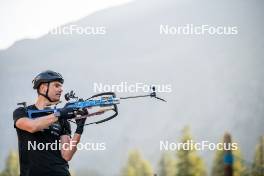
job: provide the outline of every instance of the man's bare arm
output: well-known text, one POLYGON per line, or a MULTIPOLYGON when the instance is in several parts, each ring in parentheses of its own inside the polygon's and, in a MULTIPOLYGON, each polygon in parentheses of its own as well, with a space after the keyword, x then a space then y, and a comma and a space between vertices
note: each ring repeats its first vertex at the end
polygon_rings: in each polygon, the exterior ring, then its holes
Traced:
MULTIPOLYGON (((85 124, 86 118, 81 118, 83 119, 77 119, 75 120, 77 125, 77 127, 73 137, 72 138, 68 135, 62 135, 60 139, 61 145, 62 146, 61 150, 61 154, 63 158, 67 161, 70 161, 77 150, 77 145, 80 141, 81 135, 83 132, 83 131, 85 124)), ((103 113, 104 112, 100 112, 96 114, 91 114, 89 115, 98 115, 103 113)), ((89 113, 88 110, 85 113, 89 114, 89 113)))
POLYGON ((32 119, 25 117, 21 118, 17 120, 15 126, 18 128, 29 132, 32 133, 43 130, 43 129, 48 128, 51 124, 55 123, 58 119, 59 118, 53 115, 55 114, 52 114, 45 116, 33 119, 32 119))
POLYGON ((75 133, 73 137, 74 138, 70 138, 70 136, 66 135, 61 136, 60 141, 61 141, 61 145, 65 147, 62 147, 61 152, 62 157, 67 161, 70 161, 77 150, 77 145, 80 141, 81 135, 76 133, 75 133), (66 146, 65 144, 66 142, 66 146))

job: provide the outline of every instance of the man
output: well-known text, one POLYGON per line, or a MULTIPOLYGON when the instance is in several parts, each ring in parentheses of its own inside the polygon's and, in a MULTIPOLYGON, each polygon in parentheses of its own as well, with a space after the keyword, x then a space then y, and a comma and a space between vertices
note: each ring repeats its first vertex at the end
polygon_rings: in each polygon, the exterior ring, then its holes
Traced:
MULTIPOLYGON (((13 114, 14 126, 16 129, 18 137, 20 170, 20 176, 70 176, 68 162, 73 156, 77 149, 77 144, 79 143, 84 126, 85 119, 76 120, 77 128, 72 138, 71 137, 71 130, 70 125, 67 119, 73 119, 76 115, 72 108, 63 108, 59 111, 52 113, 53 114, 43 113, 39 114, 37 118, 28 118, 27 109, 37 110, 41 110, 54 103, 59 102, 62 92, 63 77, 58 73, 48 70, 37 75, 33 81, 33 88, 37 90, 38 96, 35 104, 31 105, 26 108, 22 107, 16 109, 13 114), (51 144, 56 144, 60 144, 61 147, 51 148, 51 144), (43 147, 40 150, 37 146, 43 147)), ((88 110, 84 110, 83 113, 88 114, 88 110)))

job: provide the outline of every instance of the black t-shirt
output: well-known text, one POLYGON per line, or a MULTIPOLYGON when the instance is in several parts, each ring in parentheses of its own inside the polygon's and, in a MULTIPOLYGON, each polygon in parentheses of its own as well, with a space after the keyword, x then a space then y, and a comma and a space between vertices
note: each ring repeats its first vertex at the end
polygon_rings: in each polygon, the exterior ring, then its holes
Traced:
MULTIPOLYGON (((16 128, 18 139, 19 156, 20 168, 20 176, 70 176, 69 170, 69 166, 67 162, 62 158, 59 146, 60 135, 70 135, 71 133, 70 125, 68 121, 59 121, 49 126, 49 128, 44 130, 33 133, 28 132, 20 129, 15 126, 17 120, 23 117, 28 117, 28 115, 25 108, 19 107, 13 112, 14 126, 16 128)), ((32 105, 27 107, 27 109, 37 110, 36 105, 32 105)), ((43 116, 48 115, 47 113, 42 113, 37 116, 43 116)))

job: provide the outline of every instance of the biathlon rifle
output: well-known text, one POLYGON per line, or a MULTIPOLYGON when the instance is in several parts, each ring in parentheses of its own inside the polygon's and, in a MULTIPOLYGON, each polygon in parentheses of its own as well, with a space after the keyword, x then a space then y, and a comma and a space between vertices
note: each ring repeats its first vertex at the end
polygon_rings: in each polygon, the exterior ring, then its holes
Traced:
MULTIPOLYGON (((151 94, 133 96, 123 97, 116 97, 116 94, 113 92, 107 92, 96 94, 85 100, 81 98, 77 97, 73 91, 66 93, 64 97, 67 102, 63 108, 67 107, 72 108, 75 110, 76 116, 77 117, 73 119, 87 118, 96 115, 98 115, 103 116, 100 118, 96 117, 94 121, 92 122, 87 123, 84 125, 99 124, 108 121, 112 119, 118 115, 118 110, 117 105, 120 104, 120 100, 148 97, 154 98, 161 101, 166 102, 164 99, 157 97, 155 87, 151 87, 151 94), (90 113, 86 115, 82 115, 77 112, 83 112, 84 108, 85 109, 95 108, 93 107, 99 107, 99 110, 93 113, 90 113), (100 115, 108 111, 112 111, 111 115, 109 116, 104 116, 100 115)), ((56 107, 52 108, 48 107, 47 109, 39 110, 35 110, 27 109, 27 106, 25 102, 21 102, 23 103, 18 103, 18 105, 23 105, 26 109, 29 118, 36 118, 41 116, 46 113, 50 114, 55 112, 55 111, 61 109, 56 107)), ((74 121, 69 120, 69 121, 74 122, 74 121)))

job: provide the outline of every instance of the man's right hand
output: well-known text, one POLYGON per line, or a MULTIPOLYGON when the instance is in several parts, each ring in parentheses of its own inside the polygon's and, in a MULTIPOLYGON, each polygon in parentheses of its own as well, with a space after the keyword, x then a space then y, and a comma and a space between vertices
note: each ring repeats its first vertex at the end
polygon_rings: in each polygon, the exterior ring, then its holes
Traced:
POLYGON ((75 114, 76 110, 74 108, 70 107, 65 107, 61 109, 56 110, 58 111, 53 113, 56 115, 54 116, 56 116, 60 119, 71 119, 76 117, 76 112, 75 114))

